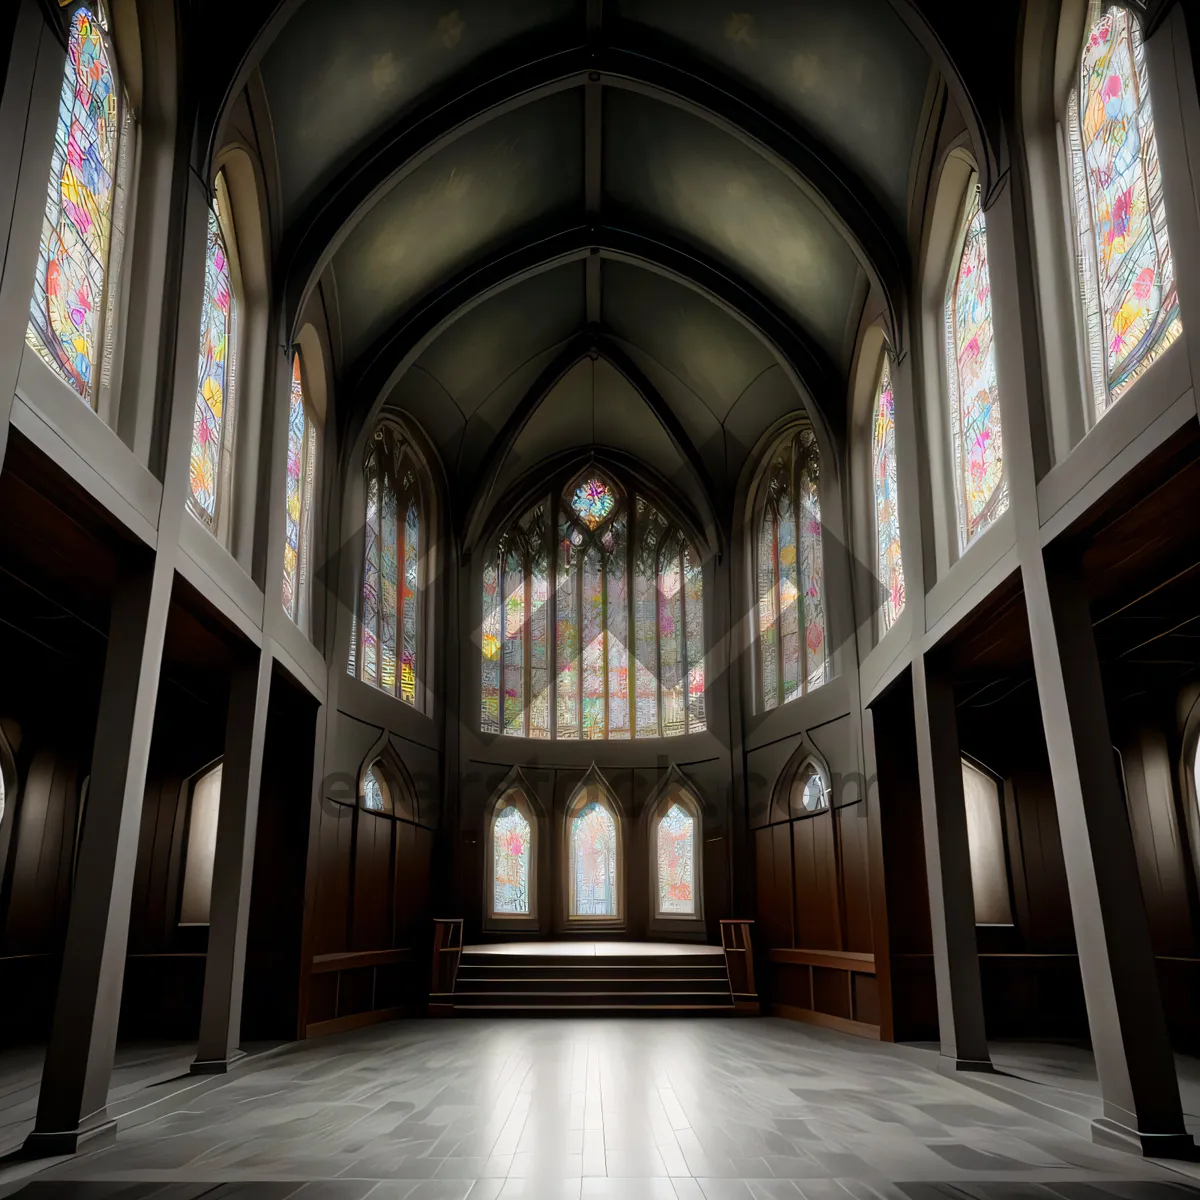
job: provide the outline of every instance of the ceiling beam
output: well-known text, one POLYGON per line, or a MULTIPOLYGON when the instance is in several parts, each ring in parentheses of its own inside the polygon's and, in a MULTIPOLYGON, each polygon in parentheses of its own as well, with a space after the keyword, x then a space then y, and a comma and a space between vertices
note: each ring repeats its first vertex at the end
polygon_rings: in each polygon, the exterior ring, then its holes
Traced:
MULTIPOLYGON (((286 234, 277 263, 275 294, 281 297, 287 323, 293 325, 309 292, 355 225, 394 186, 447 145, 498 116, 571 87, 587 87, 598 74, 597 92, 604 86, 627 88, 684 108, 730 134, 774 164, 807 195, 845 239, 868 276, 885 298, 892 347, 900 351, 912 267, 905 237, 855 172, 832 151, 760 97, 695 63, 681 64, 664 59, 654 45, 624 33, 620 48, 606 41, 588 45, 533 46, 529 61, 513 66, 510 53, 486 63, 468 78, 456 76, 440 94, 386 132, 345 168, 286 234)), ((602 189, 602 131, 596 118, 594 144, 586 147, 591 181, 585 180, 586 199, 598 203, 602 189)))

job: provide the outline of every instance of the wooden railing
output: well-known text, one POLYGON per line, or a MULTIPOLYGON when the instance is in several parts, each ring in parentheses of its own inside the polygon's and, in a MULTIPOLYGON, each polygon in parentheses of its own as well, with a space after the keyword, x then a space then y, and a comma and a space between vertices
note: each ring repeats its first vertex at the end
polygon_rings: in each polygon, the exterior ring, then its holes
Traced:
POLYGON ((879 1038, 878 1000, 874 982, 876 971, 874 954, 847 951, 777 948, 768 952, 775 976, 771 1013, 820 1026, 875 1039, 879 1038))
POLYGON ((435 919, 431 971, 431 981, 428 1011, 430 1015, 443 1016, 453 1013, 453 995, 462 949, 463 919, 435 919))
POLYGON ((754 922, 750 920, 734 919, 722 919, 720 923, 722 943, 735 1009, 739 1013, 756 1015, 761 1011, 756 987, 750 927, 754 922))
POLYGON ((378 968, 413 962, 413 949, 405 947, 385 950, 336 952, 314 956, 311 963, 311 975, 337 974, 332 1017, 306 1025, 304 1034, 308 1037, 339 1032, 393 1019, 404 1014, 404 1006, 376 1007, 378 968), (340 1011, 342 999, 342 973, 365 969, 371 970, 370 1003, 368 1009, 342 1015, 340 1011))

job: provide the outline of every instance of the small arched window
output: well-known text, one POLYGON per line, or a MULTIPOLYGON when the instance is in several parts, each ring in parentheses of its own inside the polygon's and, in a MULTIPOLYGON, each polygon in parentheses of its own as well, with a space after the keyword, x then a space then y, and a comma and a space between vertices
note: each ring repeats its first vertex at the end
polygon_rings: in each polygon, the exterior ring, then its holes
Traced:
POLYGON ((367 444, 364 465, 365 488, 364 561, 360 612, 352 632, 348 672, 409 704, 417 705, 417 682, 422 645, 421 612, 423 584, 424 523, 420 467, 411 447, 396 426, 385 420, 374 431, 367 444))
POLYGON ((1124 7, 1091 0, 1075 84, 1067 103, 1071 155, 1073 212, 1088 364, 1088 383, 1095 416, 1098 420, 1182 332, 1173 258, 1168 235, 1159 157, 1142 36, 1137 19, 1124 7))
POLYGON ((788 805, 789 815, 793 817, 809 815, 829 808, 829 786, 820 765, 813 759, 807 759, 794 776, 789 789, 788 805))
POLYGON ((284 568, 282 586, 282 605, 289 617, 299 624, 305 614, 312 538, 311 525, 316 454, 317 426, 314 414, 304 392, 300 352, 294 352, 289 400, 288 442, 286 472, 284 568))
POLYGON ((71 20, 56 132, 26 340, 39 357, 88 404, 96 409, 112 359, 115 336, 114 319, 122 253, 125 201, 133 155, 134 130, 128 102, 118 78, 105 5, 78 8, 71 20))
POLYGON ((705 730, 704 623, 701 557, 680 527, 643 494, 630 494, 605 472, 589 469, 557 494, 539 501, 502 534, 482 573, 481 731, 538 738, 591 739, 669 736, 705 730))
POLYGON ((884 633, 891 628, 903 610, 905 602, 905 585, 899 526, 894 401, 890 362, 885 352, 880 382, 876 395, 872 426, 872 454, 876 557, 876 568, 883 595, 882 616, 884 633))
POLYGON ((820 494, 820 454, 812 428, 803 426, 781 444, 772 457, 760 489, 756 554, 760 696, 764 709, 771 709, 825 683, 828 671, 820 494))
POLYGON ((369 811, 384 814, 392 814, 392 800, 386 778, 378 763, 374 763, 363 772, 361 792, 362 806, 369 811))
POLYGON ((209 529, 217 530, 231 484, 236 416, 236 371, 240 285, 237 270, 228 192, 223 174, 218 174, 208 218, 200 346, 191 449, 189 503, 192 513, 209 529))
POLYGON ((985 224, 978 181, 973 177, 967 190, 944 304, 945 338, 953 473, 958 519, 960 553, 1009 507, 1008 488, 1004 464, 985 224))
POLYGON ((509 789, 495 805, 490 832, 491 856, 491 915, 496 918, 517 917, 530 917, 534 915, 534 835, 535 821, 528 804, 518 789, 509 789))
POLYGON ((655 911, 657 916, 670 918, 694 917, 699 914, 699 889, 698 850, 700 843, 700 827, 698 806, 681 789, 672 787, 658 807, 658 814, 653 824, 653 846, 655 911))
POLYGON ((368 812, 413 823, 419 821, 419 802, 412 778, 402 760, 391 745, 385 742, 377 752, 373 751, 361 771, 358 793, 359 807, 368 812))
POLYGON ((568 812, 567 825, 569 887, 568 916, 572 919, 618 920, 621 915, 621 890, 622 852, 618 814, 600 784, 591 782, 580 788, 568 812))

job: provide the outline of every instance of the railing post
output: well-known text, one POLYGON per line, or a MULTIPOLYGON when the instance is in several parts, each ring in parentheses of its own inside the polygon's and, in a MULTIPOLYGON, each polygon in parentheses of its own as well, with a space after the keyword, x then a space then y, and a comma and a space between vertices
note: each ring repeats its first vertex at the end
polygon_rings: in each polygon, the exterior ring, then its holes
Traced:
POLYGON ((722 919, 720 923, 722 943, 735 1011, 741 1015, 759 1015, 760 1003, 756 988, 750 927, 755 922, 751 920, 733 919, 722 919))

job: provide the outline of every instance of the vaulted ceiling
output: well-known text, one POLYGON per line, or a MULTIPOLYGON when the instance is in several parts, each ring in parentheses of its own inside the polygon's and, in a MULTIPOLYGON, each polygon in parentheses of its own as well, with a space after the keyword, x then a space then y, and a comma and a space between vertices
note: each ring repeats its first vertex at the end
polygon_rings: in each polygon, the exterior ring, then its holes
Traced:
POLYGON ((842 427, 850 364, 865 309, 896 319, 910 283, 909 218, 912 165, 936 68, 905 13, 907 0, 762 0, 745 8, 704 0, 281 0, 261 26, 246 61, 258 70, 270 118, 281 232, 275 274, 289 321, 319 285, 333 323, 339 408, 366 412, 382 400, 410 412, 436 444, 450 478, 467 484, 462 519, 568 449, 596 447, 627 454, 676 484, 704 513, 724 501, 754 445, 775 420, 806 405, 836 439, 842 427))

